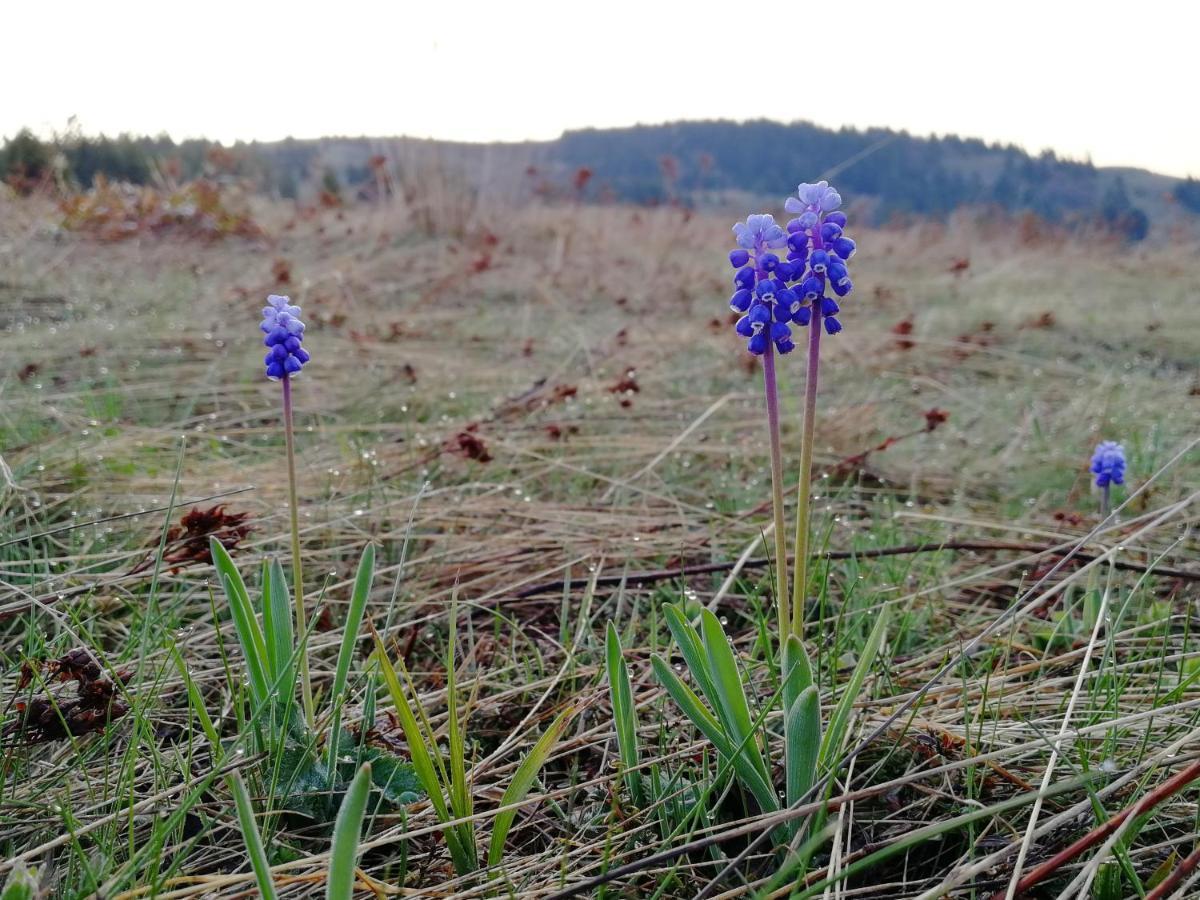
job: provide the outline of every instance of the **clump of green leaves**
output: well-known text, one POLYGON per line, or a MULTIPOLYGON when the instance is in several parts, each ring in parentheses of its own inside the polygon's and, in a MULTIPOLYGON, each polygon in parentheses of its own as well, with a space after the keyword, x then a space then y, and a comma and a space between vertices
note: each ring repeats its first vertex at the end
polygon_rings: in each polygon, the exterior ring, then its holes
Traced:
MULTIPOLYGON (((404 685, 377 634, 375 658, 381 670, 406 738, 417 778, 429 798, 438 821, 443 824, 446 844, 456 871, 463 876, 479 871, 479 856, 476 838, 474 804, 466 758, 464 716, 459 703, 456 673, 456 617, 452 611, 445 663, 447 674, 447 731, 448 759, 443 758, 435 732, 423 708, 417 700, 416 688, 401 659, 400 668, 404 685)), ((523 801, 574 712, 569 707, 556 717, 519 765, 501 799, 489 842, 486 861, 490 876, 494 877, 502 856, 504 844, 516 814, 515 806, 523 801)))
MULTIPOLYGON (((250 729, 259 750, 266 754, 262 772, 272 804, 320 823, 331 823, 351 777, 367 763, 380 802, 404 803, 419 799, 421 789, 408 762, 355 739, 341 726, 356 638, 361 626, 373 579, 375 552, 372 544, 365 548, 358 567, 327 707, 319 721, 329 721, 329 730, 323 743, 307 725, 296 699, 300 685, 298 658, 306 652, 307 634, 295 634, 292 603, 283 569, 278 560, 265 561, 262 570, 262 621, 260 625, 245 582, 224 547, 215 538, 211 541, 212 557, 225 591, 246 669, 251 714, 250 729)), ((204 708, 197 693, 191 699, 198 714, 204 708)))

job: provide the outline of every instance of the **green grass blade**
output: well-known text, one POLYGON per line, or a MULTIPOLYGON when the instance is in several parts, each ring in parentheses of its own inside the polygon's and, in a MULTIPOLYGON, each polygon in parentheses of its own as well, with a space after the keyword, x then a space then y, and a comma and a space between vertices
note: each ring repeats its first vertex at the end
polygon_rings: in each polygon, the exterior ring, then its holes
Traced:
POLYGON ((700 699, 676 674, 665 660, 656 655, 651 657, 651 664, 657 678, 687 716, 731 765, 739 778, 755 797, 763 811, 775 811, 779 807, 778 798, 759 770, 750 764, 747 758, 731 740, 719 722, 704 706, 700 699))
MULTIPOLYGON (((503 807, 522 802, 573 714, 575 710, 568 708, 558 715, 521 763, 498 804, 503 807)), ((488 869, 492 869, 500 862, 506 838, 518 810, 512 809, 498 813, 494 823, 487 856, 488 869)))
POLYGON ((234 797, 239 823, 261 897, 272 900, 277 897, 269 866, 247 788, 239 773, 235 772, 230 777, 228 782, 234 797))
POLYGON ((424 736, 410 707, 393 666, 379 637, 375 635, 376 650, 375 654, 409 747, 410 758, 416 774, 427 794, 440 821, 445 822, 451 819, 444 795, 445 787, 440 780, 424 736))
POLYGON ((798 802, 813 784, 821 742, 820 706, 818 691, 814 685, 808 685, 786 711, 785 720, 785 737, 786 799, 789 806, 798 802))
POLYGON ((640 773, 634 769, 641 763, 636 733, 636 714, 628 668, 623 657, 621 644, 615 625, 609 621, 606 636, 606 664, 619 754, 623 769, 622 775, 628 786, 635 804, 641 806, 644 801, 640 773))
POLYGON ((353 893, 360 835, 371 785, 371 763, 364 762, 353 779, 337 814, 332 839, 330 867, 326 887, 326 900, 351 900, 353 893))
POLYGON ((335 773, 338 759, 342 709, 345 702, 344 694, 358 636, 374 576, 375 547, 369 542, 364 549, 358 567, 337 660, 331 694, 333 710, 329 744, 329 766, 331 777, 335 773))
POLYGON ((854 702, 858 699, 867 675, 877 656, 885 639, 889 609, 885 606, 880 612, 869 635, 852 675, 843 688, 842 694, 831 716, 820 750, 819 763, 822 771, 831 765, 842 742, 854 702))
POLYGON ((448 740, 451 807, 457 817, 469 816, 472 812, 466 776, 465 753, 465 742, 459 710, 456 674, 457 630, 457 604, 452 599, 449 617, 447 646, 445 662, 447 677, 447 736, 448 740))
POLYGON ((200 723, 202 729, 209 742, 214 758, 218 760, 221 755, 221 746, 219 736, 204 704, 203 698, 177 646, 172 645, 171 651, 176 667, 185 685, 189 700, 189 704, 200 723))

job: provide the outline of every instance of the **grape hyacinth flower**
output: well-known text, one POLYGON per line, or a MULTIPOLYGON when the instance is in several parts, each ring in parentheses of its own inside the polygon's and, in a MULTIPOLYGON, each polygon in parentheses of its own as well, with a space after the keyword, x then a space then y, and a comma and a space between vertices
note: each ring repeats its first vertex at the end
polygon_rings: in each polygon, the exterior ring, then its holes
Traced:
POLYGON ((789 622, 786 547, 784 517, 782 453, 780 435, 778 392, 775 371, 775 353, 786 354, 795 349, 789 324, 800 308, 799 298, 786 284, 795 277, 795 265, 780 260, 776 250, 782 251, 787 245, 787 234, 769 214, 757 214, 733 226, 737 248, 730 252, 729 261, 736 271, 733 280, 734 291, 729 306, 742 316, 736 321, 735 332, 747 340, 747 350, 762 359, 770 448, 776 572, 776 592, 781 630, 789 622))
POLYGON ((1109 509, 1110 489, 1111 484, 1123 485, 1126 466, 1125 450, 1122 444, 1112 441, 1103 441, 1096 447, 1091 460, 1090 471, 1096 476, 1095 485, 1102 489, 1102 512, 1106 515, 1109 509))
POLYGON ((781 355, 794 349, 789 325, 799 307, 798 298, 785 284, 794 276, 794 265, 780 260, 771 250, 782 250, 787 244, 787 235, 770 214, 751 215, 744 223, 739 222, 733 228, 738 248, 729 254, 729 260, 737 271, 733 280, 735 291, 730 301, 731 310, 743 314, 735 326, 736 333, 747 339, 747 348, 752 354, 763 356, 771 343, 781 355))
MULTIPOLYGON (((263 319, 260 328, 265 333, 264 344, 269 349, 264 360, 267 377, 282 383, 282 401, 288 475, 292 563, 297 628, 302 636, 307 630, 303 585, 298 515, 298 497, 295 458, 294 426, 291 381, 310 360, 310 355, 301 345, 305 330, 300 307, 292 305, 288 296, 270 295, 262 311, 263 319)), ((309 727, 313 727, 315 718, 307 655, 301 652, 299 661, 303 703, 309 727)))
POLYGON ((856 250, 856 243, 844 233, 848 218, 840 210, 842 199, 839 193, 824 180, 814 184, 800 183, 796 196, 786 199, 785 211, 798 215, 787 223, 787 263, 791 265, 792 289, 799 298, 799 306, 792 319, 796 324, 809 327, 803 432, 802 436, 795 544, 796 571, 791 604, 791 631, 798 635, 802 633, 804 601, 807 590, 810 487, 815 428, 821 334, 835 335, 842 331, 838 298, 845 298, 853 289, 847 265, 856 250))
POLYGON ((270 295, 267 300, 268 305, 263 308, 263 321, 259 327, 266 334, 264 345, 269 349, 264 360, 268 377, 276 380, 299 373, 311 357, 301 346, 305 329, 303 321, 299 318, 301 313, 300 307, 291 305, 288 296, 270 295))

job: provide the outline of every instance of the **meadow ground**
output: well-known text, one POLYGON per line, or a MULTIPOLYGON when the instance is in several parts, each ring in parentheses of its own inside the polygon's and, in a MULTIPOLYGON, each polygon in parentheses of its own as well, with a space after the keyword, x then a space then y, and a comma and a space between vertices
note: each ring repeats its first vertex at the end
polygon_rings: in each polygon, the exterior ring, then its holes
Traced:
MULTIPOLYGON (((494 879, 456 876, 428 802, 377 811, 366 826, 359 887, 382 896, 546 896, 573 886, 586 896, 692 897, 745 850, 713 890, 725 897, 765 895, 779 858, 753 837, 754 811, 723 778, 707 815, 687 811, 719 764, 650 672, 650 653, 671 651, 660 608, 671 599, 720 614, 761 701, 777 683, 763 533, 771 518, 761 377, 729 325, 726 217, 621 208, 484 208, 416 219, 400 206, 361 207, 306 216, 263 203, 267 239, 203 243, 167 236, 103 243, 55 229, 48 205, 0 198, 0 729, 0 855, 37 866, 49 896, 247 896, 255 884, 229 791, 189 701, 176 650, 223 738, 237 732, 245 694, 231 621, 200 542, 164 533, 194 507, 248 514, 234 557, 246 573, 266 554, 288 556, 287 482, 276 385, 263 379, 257 322, 266 293, 289 293, 304 309, 313 361, 296 384, 301 532, 313 633, 309 654, 317 693, 329 689, 354 569, 364 543, 376 542, 380 563, 366 614, 395 658, 405 660, 435 729, 445 730, 449 601, 458 596, 459 673, 478 830, 486 836, 517 763, 557 712, 574 712, 520 812, 494 879), (117 679, 119 719, 68 738, 22 726, 22 711, 39 696, 74 697, 44 664, 86 646, 117 679), (619 628, 633 682, 644 765, 662 791, 639 809, 619 782, 603 645, 607 621, 619 628)), ((1031 822, 1027 798, 1041 784, 1064 787, 1042 801, 1023 866, 1033 868, 1200 758, 1200 643, 1196 638, 1200 391, 1200 258, 1194 245, 1127 247, 1017 223, 961 217, 948 224, 861 230, 844 333, 826 342, 817 437, 816 544, 840 557, 820 563, 806 639, 819 660, 822 705, 831 707, 881 607, 890 605, 893 627, 855 707, 846 746, 857 743, 1014 602, 1020 609, 842 772, 834 789, 834 833, 809 864, 808 884, 861 862, 831 897, 985 897, 1004 887, 1031 822), (1102 530, 1086 464, 1098 439, 1125 442, 1132 502, 1102 530)), ((1075 855, 1048 881, 1048 894, 1141 895, 1194 850, 1198 787, 1162 800, 1111 842, 1075 855)), ((328 862, 328 833, 277 812, 249 753, 235 761, 249 783, 282 897, 321 894, 328 862)), ((797 470, 803 352, 782 362, 787 482, 797 470)), ((405 752, 384 691, 371 739, 405 752)), ((351 728, 362 717, 366 642, 352 672, 351 728)))

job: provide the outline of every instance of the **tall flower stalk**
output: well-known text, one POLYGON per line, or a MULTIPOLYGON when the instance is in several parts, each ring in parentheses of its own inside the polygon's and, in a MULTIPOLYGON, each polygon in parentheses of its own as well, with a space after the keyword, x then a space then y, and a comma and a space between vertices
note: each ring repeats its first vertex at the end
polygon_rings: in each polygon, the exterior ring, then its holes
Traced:
POLYGON ((800 469, 798 478, 795 541, 795 576, 792 588, 790 621, 786 624, 787 633, 803 636, 804 610, 809 577, 811 481, 820 363, 821 331, 834 336, 843 329, 836 316, 840 309, 836 300, 826 295, 829 289, 839 298, 848 295, 853 287, 845 264, 855 252, 855 243, 843 233, 847 218, 840 210, 841 196, 822 180, 816 184, 800 184, 797 197, 788 198, 784 209, 799 215, 788 223, 788 262, 798 286, 800 309, 795 320, 810 327, 809 334, 800 469))
POLYGON ((762 363, 770 450, 776 572, 776 592, 781 642, 785 636, 789 613, 788 571, 784 516, 783 471, 778 390, 775 367, 775 354, 787 354, 794 349, 789 325, 799 307, 795 292, 786 287, 786 281, 794 275, 792 263, 783 262, 771 250, 785 248, 788 234, 768 215, 755 215, 733 227, 738 248, 729 254, 730 263, 737 269, 734 279, 735 292, 730 301, 731 309, 743 314, 734 327, 738 334, 746 338, 749 352, 762 357, 762 363))
MULTIPOLYGON (((298 496, 295 457, 294 419, 291 384, 293 376, 300 372, 311 357, 301 345, 305 328, 299 307, 291 305, 288 296, 271 295, 263 312, 261 330, 265 333, 264 344, 269 349, 264 359, 267 377, 281 382, 288 476, 293 586, 297 632, 303 638, 307 631, 299 530, 298 496)), ((316 723, 307 653, 300 653, 298 662, 303 708, 310 729, 316 723)))
MULTIPOLYGON (((837 192, 824 183, 800 186, 800 197, 788 200, 787 210, 801 214, 783 229, 768 215, 755 215, 733 227, 737 245, 728 258, 736 270, 731 308, 740 315, 734 330, 747 340, 747 351, 762 358, 771 462, 778 616, 779 694, 784 733, 785 791, 777 791, 769 759, 773 730, 766 727, 765 716, 752 716, 746 680, 720 620, 706 608, 694 624, 681 604, 666 604, 664 617, 692 678, 686 684, 666 657, 651 657, 656 677, 695 726, 711 741, 718 755, 765 814, 803 802, 819 776, 830 774, 851 718, 851 709, 886 635, 886 610, 877 617, 854 671, 824 727, 815 669, 803 645, 803 605, 807 576, 809 485, 815 427, 821 333, 839 333, 838 304, 825 290, 841 298, 852 290, 845 263, 855 251, 854 243, 841 232, 846 222, 837 192), (776 357, 794 350, 791 325, 810 326, 796 549, 796 576, 789 592, 784 515, 783 473, 776 357), (786 261, 772 251, 788 248, 786 261)), ((610 641, 610 673, 620 678, 619 656, 619 642, 610 641)), ((778 828, 780 839, 793 838, 802 823, 797 819, 778 828)), ((634 758, 630 739, 624 742, 624 759, 634 758)), ((813 829, 820 830, 822 812, 815 817, 813 829)), ((614 708, 627 705, 615 693, 614 708)))

